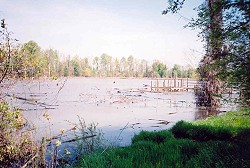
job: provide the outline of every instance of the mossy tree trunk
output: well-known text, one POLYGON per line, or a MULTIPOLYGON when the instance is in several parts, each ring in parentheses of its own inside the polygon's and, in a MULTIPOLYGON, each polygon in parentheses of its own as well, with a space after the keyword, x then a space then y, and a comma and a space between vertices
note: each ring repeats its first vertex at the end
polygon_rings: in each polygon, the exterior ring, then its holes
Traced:
POLYGON ((207 37, 207 52, 203 59, 201 60, 200 69, 200 74, 202 81, 204 89, 202 90, 205 92, 203 96, 205 95, 207 97, 205 105, 215 107, 219 106, 220 102, 219 98, 221 94, 221 82, 217 76, 218 73, 215 66, 217 60, 220 59, 222 51, 223 40, 222 31, 222 0, 208 0, 207 4, 208 6, 209 19, 207 37))

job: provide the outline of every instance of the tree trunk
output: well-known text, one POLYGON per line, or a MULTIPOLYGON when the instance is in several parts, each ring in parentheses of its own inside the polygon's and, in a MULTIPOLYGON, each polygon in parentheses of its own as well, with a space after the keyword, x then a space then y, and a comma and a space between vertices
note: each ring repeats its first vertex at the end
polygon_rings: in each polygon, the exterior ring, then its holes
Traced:
POLYGON ((219 98, 220 94, 221 96, 221 82, 217 77, 217 72, 215 67, 214 69, 214 64, 219 58, 220 60, 222 45, 223 45, 222 28, 222 0, 208 0, 207 2, 209 14, 210 14, 208 31, 207 40, 207 53, 206 55, 201 62, 200 71, 201 79, 201 83, 203 87, 203 93, 201 94, 202 100, 207 102, 202 102, 203 105, 215 107, 219 106, 220 103, 219 98))

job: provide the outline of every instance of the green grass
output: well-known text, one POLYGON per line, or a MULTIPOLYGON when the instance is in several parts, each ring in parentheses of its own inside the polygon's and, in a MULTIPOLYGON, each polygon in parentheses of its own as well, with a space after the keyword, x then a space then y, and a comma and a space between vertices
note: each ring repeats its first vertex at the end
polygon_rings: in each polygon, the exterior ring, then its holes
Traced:
POLYGON ((105 151, 101 150, 91 154, 83 155, 73 167, 103 168, 107 167, 112 168, 130 168, 134 167, 138 168, 173 167, 250 167, 250 109, 246 109, 238 112, 229 112, 223 115, 192 123, 181 121, 176 124, 172 129, 155 132, 151 132, 143 131, 134 137, 130 146, 126 147, 122 147, 112 148, 105 151))
POLYGON ((206 125, 216 127, 224 127, 228 128, 232 131, 236 133, 240 130, 246 128, 250 128, 250 108, 249 108, 236 112, 228 112, 223 115, 210 117, 210 119, 197 121, 192 124, 197 125, 206 125))

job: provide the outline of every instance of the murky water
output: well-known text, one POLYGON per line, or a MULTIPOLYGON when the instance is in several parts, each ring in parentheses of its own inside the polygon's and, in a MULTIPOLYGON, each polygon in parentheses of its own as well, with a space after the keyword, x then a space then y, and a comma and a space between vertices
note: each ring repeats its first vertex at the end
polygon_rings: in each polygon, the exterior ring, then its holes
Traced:
POLYGON ((72 123, 78 123, 78 116, 82 118, 87 124, 92 123, 98 123, 98 128, 102 130, 106 139, 119 145, 123 146, 131 143, 131 138, 137 133, 142 130, 147 130, 151 131, 165 129, 170 127, 180 120, 191 121, 205 118, 212 113, 200 108, 196 108, 194 96, 193 92, 165 93, 151 93, 149 87, 151 80, 147 79, 142 79, 94 78, 71 78, 67 79, 63 78, 58 80, 30 81, 26 81, 18 82, 12 90, 8 90, 8 95, 15 97, 11 102, 16 105, 22 110, 25 117, 36 126, 37 138, 60 134, 61 129, 67 130, 72 128, 72 123), (45 119, 46 114, 49 116, 50 120, 45 119))

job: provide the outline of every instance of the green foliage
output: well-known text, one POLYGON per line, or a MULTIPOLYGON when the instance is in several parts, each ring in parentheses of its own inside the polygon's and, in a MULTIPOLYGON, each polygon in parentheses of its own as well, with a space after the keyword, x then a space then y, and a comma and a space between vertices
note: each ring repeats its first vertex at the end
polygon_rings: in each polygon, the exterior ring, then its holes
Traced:
MULTIPOLYGON (((217 98, 212 99, 214 94, 220 94, 222 88, 216 80, 220 79, 224 82, 226 87, 236 87, 241 89, 241 102, 248 105, 250 104, 250 53, 249 36, 250 28, 249 24, 250 20, 249 18, 250 4, 248 0, 243 0, 239 1, 233 0, 212 0, 214 1, 207 0, 196 8, 198 18, 192 18, 190 23, 186 27, 200 30, 198 36, 202 38, 206 43, 205 49, 207 53, 201 61, 199 68, 200 77, 209 81, 207 93, 211 100, 211 102, 217 98)), ((182 7, 185 0, 169 0, 169 5, 167 9, 163 11, 163 14, 172 13, 177 13, 182 7)))
POLYGON ((172 77, 182 77, 181 71, 181 67, 178 65, 176 63, 172 69, 172 77))
POLYGON ((34 77, 40 73, 40 68, 39 64, 40 60, 39 60, 41 52, 41 49, 36 42, 32 41, 28 41, 30 42, 25 43, 22 48, 23 52, 24 63, 23 65, 25 72, 25 78, 27 74, 28 77, 34 77))
POLYGON ((23 69, 22 70, 22 65, 24 61, 22 55, 22 51, 20 45, 17 44, 17 40, 12 38, 12 33, 8 30, 6 25, 4 21, 4 19, 2 19, 2 25, 0 29, 0 84, 2 84, 5 79, 20 77, 22 77, 23 69))
POLYGON ((32 138, 29 131, 27 127, 25 127, 26 122, 25 121, 18 110, 10 110, 7 104, 3 102, 0 102, 0 131, 1 129, 0 136, 0 165, 3 167, 20 167, 26 164, 31 158, 36 157, 32 160, 31 165, 35 166, 39 166, 44 167, 44 162, 43 158, 42 147, 39 147, 39 144, 36 144, 32 138))
POLYGON ((63 76, 65 77, 69 76, 69 71, 67 66, 64 66, 63 76))
POLYGON ((80 76, 80 65, 77 63, 73 63, 73 73, 74 71, 73 75, 76 76, 80 76))
POLYGON ((152 67, 155 75, 157 76, 155 77, 162 77, 160 78, 165 77, 166 77, 167 68, 166 65, 157 60, 152 64, 152 67))
POLYGON ((161 13, 165 15, 166 14, 170 12, 173 13, 177 13, 182 7, 185 1, 186 0, 168 0, 169 7, 168 5, 167 9, 166 9, 161 13))

